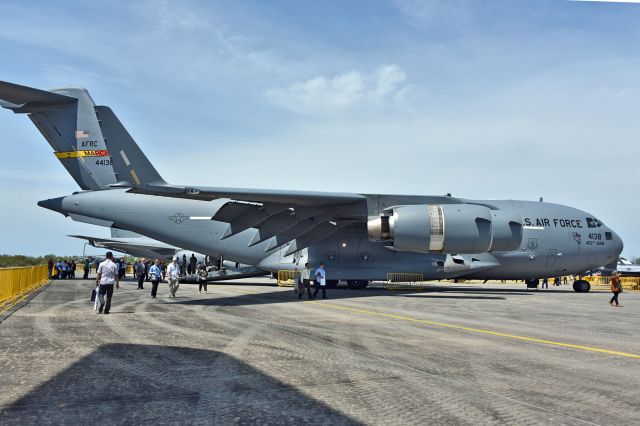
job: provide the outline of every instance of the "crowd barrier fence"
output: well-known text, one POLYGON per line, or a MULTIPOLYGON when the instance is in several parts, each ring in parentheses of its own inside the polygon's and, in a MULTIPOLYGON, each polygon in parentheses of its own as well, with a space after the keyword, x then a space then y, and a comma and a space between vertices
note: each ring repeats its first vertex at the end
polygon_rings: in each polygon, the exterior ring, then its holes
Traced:
POLYGON ((47 266, 42 264, 42 266, 3 268, 0 268, 0 312, 12 306, 43 285, 49 282, 47 266))

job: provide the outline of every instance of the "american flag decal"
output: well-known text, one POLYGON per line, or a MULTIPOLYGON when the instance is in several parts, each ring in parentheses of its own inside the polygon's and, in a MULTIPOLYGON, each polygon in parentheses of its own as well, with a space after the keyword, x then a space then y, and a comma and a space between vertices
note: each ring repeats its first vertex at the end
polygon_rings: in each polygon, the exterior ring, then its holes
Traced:
POLYGON ((77 130, 75 133, 75 138, 78 139, 88 138, 89 136, 88 132, 81 130, 77 130))

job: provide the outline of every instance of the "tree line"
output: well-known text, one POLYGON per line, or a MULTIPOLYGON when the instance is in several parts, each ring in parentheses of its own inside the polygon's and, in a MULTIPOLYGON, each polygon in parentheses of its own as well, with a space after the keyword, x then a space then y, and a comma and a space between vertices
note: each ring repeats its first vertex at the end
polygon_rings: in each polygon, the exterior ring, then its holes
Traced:
POLYGON ((10 267, 33 266, 42 265, 46 264, 49 258, 58 259, 55 255, 51 254, 43 256, 35 257, 23 255, 18 255, 0 254, 0 267, 10 267))

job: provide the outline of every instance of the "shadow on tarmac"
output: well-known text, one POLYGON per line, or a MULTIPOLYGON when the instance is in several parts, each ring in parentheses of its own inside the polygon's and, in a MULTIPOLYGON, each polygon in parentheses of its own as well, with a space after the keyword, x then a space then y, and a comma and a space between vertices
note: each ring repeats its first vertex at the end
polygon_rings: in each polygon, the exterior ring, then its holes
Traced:
POLYGON ((484 300, 505 300, 505 297, 491 296, 477 296, 453 295, 449 296, 445 295, 439 296, 441 295, 404 295, 404 297, 421 298, 445 299, 461 299, 484 300))
MULTIPOLYGON (((352 290, 341 286, 337 288, 327 288, 327 296, 332 300, 359 299, 380 296, 398 296, 429 299, 456 299, 479 300, 493 300, 502 301, 512 296, 536 297, 545 295, 557 297, 564 297, 576 294, 571 287, 557 288, 550 290, 530 290, 525 288, 519 289, 508 288, 504 289, 491 287, 481 287, 433 285, 414 290, 391 290, 379 287, 368 288, 361 290, 352 290)), ((291 286, 290 291, 268 291, 260 292, 259 288, 273 287, 273 284, 243 282, 242 286, 256 288, 256 293, 246 294, 240 293, 236 296, 213 298, 198 298, 181 300, 180 293, 173 303, 188 305, 235 306, 294 302, 299 301, 291 286)), ((208 285, 210 294, 215 294, 216 288, 224 288, 225 284, 208 285)), ((308 300, 306 293, 302 300, 308 300)), ((237 283, 228 282, 235 287, 237 283)))
MULTIPOLYGON (((425 290, 397 290, 391 291, 381 288, 369 288, 361 290, 352 290, 345 288, 326 289, 329 300, 337 300, 360 299, 381 296, 399 296, 421 298, 495 300, 506 300, 506 296, 535 296, 534 292, 519 291, 506 289, 503 293, 496 289, 485 289, 490 291, 477 292, 478 288, 468 292, 464 289, 456 288, 447 289, 441 288, 425 290), (446 292, 447 294, 432 294, 430 293, 439 293, 446 292)), ((178 291, 178 297, 172 303, 187 305, 206 306, 236 306, 299 302, 298 298, 290 287, 290 291, 269 291, 250 293, 240 293, 229 297, 196 298, 182 299, 178 291)), ((209 294, 215 295, 216 286, 209 286, 209 294)), ((309 300, 305 292, 302 300, 309 300)), ((264 287, 264 284, 258 284, 254 288, 264 287)), ((321 300, 321 291, 315 300, 321 300)))
POLYGON ((220 352, 179 347, 127 344, 109 344, 100 347, 92 353, 78 361, 6 408, 0 410, 0 423, 8 424, 200 424, 359 424, 347 416, 234 358, 220 352))

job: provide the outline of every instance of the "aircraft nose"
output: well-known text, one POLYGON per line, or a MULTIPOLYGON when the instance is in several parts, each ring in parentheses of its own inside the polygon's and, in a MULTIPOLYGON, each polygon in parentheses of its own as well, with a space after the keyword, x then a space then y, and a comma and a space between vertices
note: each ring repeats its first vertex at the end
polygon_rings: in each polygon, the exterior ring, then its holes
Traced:
POLYGON ((622 253, 624 245, 622 240, 617 233, 612 230, 610 230, 612 235, 613 245, 616 251, 618 256, 622 253))
POLYGON ((68 212, 63 207, 63 201, 65 197, 58 197, 54 198, 40 201, 37 204, 42 207, 58 212, 68 217, 68 212))

